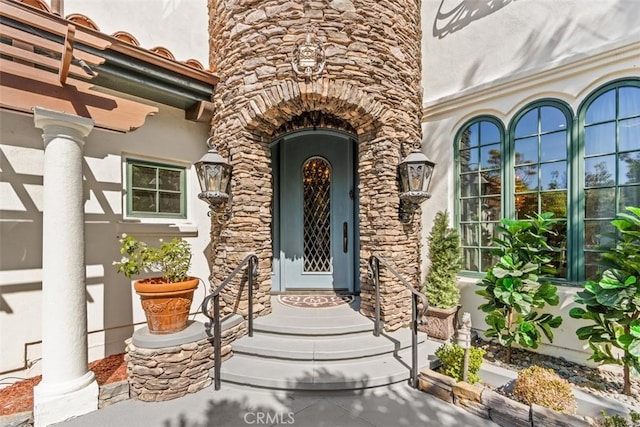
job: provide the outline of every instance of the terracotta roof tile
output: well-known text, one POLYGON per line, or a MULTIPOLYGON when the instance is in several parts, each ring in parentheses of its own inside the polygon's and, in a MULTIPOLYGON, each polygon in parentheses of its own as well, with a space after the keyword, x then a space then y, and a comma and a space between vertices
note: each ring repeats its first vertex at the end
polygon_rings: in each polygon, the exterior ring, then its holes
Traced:
POLYGON ((76 14, 72 14, 68 15, 64 18, 76 24, 98 31, 100 30, 96 23, 88 17, 82 14, 74 13, 76 14))
POLYGON ((112 34, 112 37, 118 39, 135 46, 140 46, 139 42, 134 36, 127 32, 123 31, 119 31, 117 32, 112 34))
MULTIPOLYGON (((66 19, 80 26, 83 26, 99 32, 100 30, 96 23, 88 17, 82 14, 76 13, 67 16, 66 19)), ((19 3, 30 6, 45 12, 52 14, 52 12, 48 5, 42 0, 15 0, 19 3)), ((118 31, 111 36, 134 46, 141 47, 137 39, 131 34, 125 31, 118 31)), ((163 46, 157 46, 150 49, 145 49, 151 52, 162 57, 178 62, 172 52, 163 46)), ((192 68, 210 73, 212 71, 205 69, 203 65, 198 61, 194 59, 188 59, 180 62, 192 68)))

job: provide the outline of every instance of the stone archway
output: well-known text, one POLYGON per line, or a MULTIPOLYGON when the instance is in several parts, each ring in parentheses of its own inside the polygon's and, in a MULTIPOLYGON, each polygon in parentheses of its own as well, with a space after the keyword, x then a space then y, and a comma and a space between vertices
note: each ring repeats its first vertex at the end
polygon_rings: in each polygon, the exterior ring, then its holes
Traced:
MULTIPOLYGON (((220 280, 252 250, 260 258, 260 276, 255 294, 256 313, 260 315, 270 313, 271 265, 272 188, 269 143, 283 129, 293 130, 292 121, 311 110, 335 117, 352 127, 358 140, 359 153, 357 170, 359 186, 360 281, 363 313, 369 315, 373 312, 373 293, 367 273, 366 261, 373 252, 382 254, 393 262, 406 277, 419 278, 418 263, 419 246, 418 233, 419 221, 408 225, 401 224, 398 219, 398 193, 396 169, 401 153, 401 143, 407 136, 398 137, 395 129, 383 123, 392 121, 393 114, 356 87, 345 82, 333 82, 325 79, 309 84, 287 81, 252 96, 244 107, 226 120, 227 125, 214 128, 214 138, 223 152, 227 153, 234 168, 232 184, 233 202, 233 217, 227 224, 214 226, 218 229, 213 266, 213 277, 220 280)), ((407 291, 388 277, 382 292, 382 316, 387 327, 393 329, 406 323, 410 309, 407 291)), ((240 286, 223 296, 228 310, 244 313, 245 307, 244 287, 240 286)), ((303 121, 299 126, 306 127, 303 121)))

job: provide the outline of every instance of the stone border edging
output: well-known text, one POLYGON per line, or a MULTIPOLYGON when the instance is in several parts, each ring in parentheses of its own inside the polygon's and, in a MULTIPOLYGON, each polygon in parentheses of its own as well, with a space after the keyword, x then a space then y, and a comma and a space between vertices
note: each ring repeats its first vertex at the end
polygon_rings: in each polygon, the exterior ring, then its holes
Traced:
MULTIPOLYGON (((127 400, 130 398, 129 389, 129 384, 127 379, 121 381, 100 385, 99 386, 98 409, 101 409, 121 401, 127 400)), ((34 423, 33 410, 8 415, 0 416, 0 426, 7 427, 33 427, 34 423)))
POLYGON ((130 392, 128 379, 126 379, 121 381, 105 384, 99 387, 98 405, 98 409, 100 409, 130 398, 130 392))
POLYGON ((420 372, 418 380, 419 389, 449 403, 454 404, 477 416, 491 420, 504 427, 520 426, 525 427, 536 427, 563 426, 580 427, 593 425, 585 417, 561 413, 535 404, 528 406, 486 388, 478 387, 465 382, 457 382, 452 378, 429 369, 424 369, 420 372))

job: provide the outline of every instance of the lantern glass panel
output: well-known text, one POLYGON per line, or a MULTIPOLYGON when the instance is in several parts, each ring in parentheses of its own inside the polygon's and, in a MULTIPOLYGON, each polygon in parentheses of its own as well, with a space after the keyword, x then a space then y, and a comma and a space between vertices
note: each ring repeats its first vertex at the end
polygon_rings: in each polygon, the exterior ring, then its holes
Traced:
POLYGON ((222 169, 222 172, 220 191, 224 193, 228 193, 228 187, 231 175, 231 173, 232 167, 228 165, 224 165, 222 169))
POLYGON ((201 185, 201 189, 204 191, 220 191, 220 187, 222 178, 222 165, 218 164, 202 164, 199 170, 199 178, 201 185))
POLYGON ((416 163, 412 164, 408 164, 409 180, 409 191, 422 191, 424 176, 425 169, 425 165, 421 163, 416 163))
POLYGON ((423 191, 428 191, 430 186, 431 178, 432 180, 434 166, 430 164, 426 164, 425 167, 425 177, 423 181, 424 184, 423 191))

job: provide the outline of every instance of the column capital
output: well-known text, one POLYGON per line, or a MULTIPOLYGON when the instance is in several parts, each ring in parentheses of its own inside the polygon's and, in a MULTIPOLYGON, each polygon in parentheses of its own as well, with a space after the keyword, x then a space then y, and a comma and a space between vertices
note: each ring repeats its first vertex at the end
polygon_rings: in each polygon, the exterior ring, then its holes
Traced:
POLYGON ((42 129, 47 133, 56 133, 66 134, 70 130, 75 131, 76 135, 69 135, 75 138, 83 139, 90 133, 94 126, 94 120, 92 119, 69 114, 38 107, 34 107, 34 119, 35 127, 42 129), (56 127, 59 131, 53 131, 56 127), (64 133, 63 129, 68 130, 64 133))

